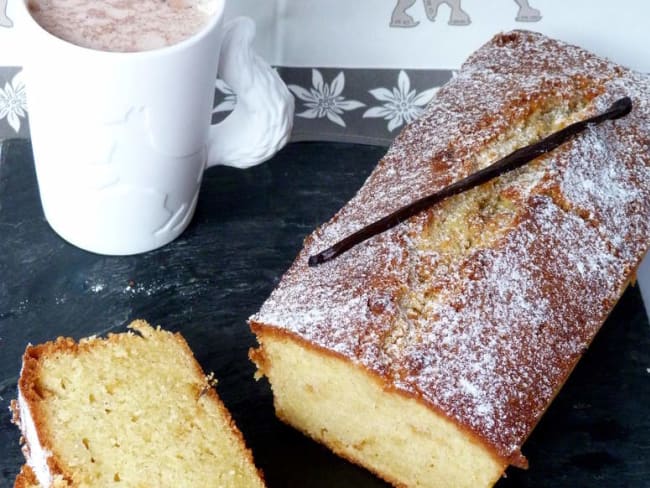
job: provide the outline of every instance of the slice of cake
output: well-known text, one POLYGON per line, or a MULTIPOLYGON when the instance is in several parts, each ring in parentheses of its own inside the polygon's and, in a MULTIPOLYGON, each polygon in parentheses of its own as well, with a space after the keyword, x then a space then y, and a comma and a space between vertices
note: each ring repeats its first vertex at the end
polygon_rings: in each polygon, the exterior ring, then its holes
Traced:
POLYGON ((181 335, 153 328, 143 321, 135 321, 129 326, 132 332, 110 335, 105 339, 93 337, 76 342, 66 338, 27 348, 18 385, 18 398, 13 404, 15 422, 20 427, 24 441, 23 449, 29 469, 23 470, 16 481, 16 486, 34 485, 34 475, 42 487, 100 487, 114 486, 137 487, 263 487, 264 484, 240 433, 181 335))
POLYGON ((260 346, 250 356, 271 385, 278 417, 346 458, 369 469, 398 487, 492 487, 509 465, 527 466, 521 448, 632 278, 650 242, 650 79, 577 48, 532 32, 516 31, 496 36, 469 58, 455 78, 439 90, 423 115, 403 130, 354 198, 305 240, 302 251, 250 324, 260 346), (308 259, 363 227, 574 122, 604 111, 613 102, 628 95, 634 104, 630 115, 595 126, 522 168, 446 200, 319 266, 308 267, 308 259))

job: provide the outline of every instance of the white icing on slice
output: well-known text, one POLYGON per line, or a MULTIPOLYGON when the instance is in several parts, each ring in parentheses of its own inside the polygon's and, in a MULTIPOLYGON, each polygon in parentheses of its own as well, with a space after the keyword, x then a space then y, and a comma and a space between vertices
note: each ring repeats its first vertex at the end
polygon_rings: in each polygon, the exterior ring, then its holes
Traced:
POLYGON ((27 403, 19 387, 17 403, 19 411, 20 427, 23 436, 27 447, 24 451, 27 463, 34 472, 37 479, 40 485, 46 487, 52 486, 53 482, 53 477, 49 469, 47 460, 53 453, 43 448, 39 439, 36 426, 27 403))

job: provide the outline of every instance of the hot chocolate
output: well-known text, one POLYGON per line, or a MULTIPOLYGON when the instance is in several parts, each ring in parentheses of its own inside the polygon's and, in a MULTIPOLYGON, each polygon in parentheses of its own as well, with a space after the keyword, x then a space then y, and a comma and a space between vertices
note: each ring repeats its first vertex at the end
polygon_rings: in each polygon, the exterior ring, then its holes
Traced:
POLYGON ((62 39, 80 46, 107 51, 129 52, 155 49, 171 45, 190 37, 203 27, 214 12, 218 0, 28 0, 29 10, 33 17, 45 30, 62 39))

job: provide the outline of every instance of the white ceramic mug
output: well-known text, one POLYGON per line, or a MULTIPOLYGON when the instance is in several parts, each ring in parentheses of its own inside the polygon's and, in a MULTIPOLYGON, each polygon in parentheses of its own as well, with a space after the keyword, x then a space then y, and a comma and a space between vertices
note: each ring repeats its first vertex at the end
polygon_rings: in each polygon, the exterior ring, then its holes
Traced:
POLYGON ((224 0, 215 1, 215 12, 204 28, 188 39, 168 47, 150 51, 124 53, 99 51, 80 47, 59 39, 45 31, 29 14, 25 0, 17 0, 16 25, 26 49, 24 66, 32 142, 40 195, 46 219, 59 235, 80 248, 101 254, 124 255, 149 251, 170 242, 182 233, 194 213, 204 168, 219 164, 244 168, 266 161, 287 142, 293 122, 293 98, 275 71, 250 49, 255 27, 250 19, 240 18, 223 24, 224 0), (234 90, 238 98, 235 110, 220 124, 210 125, 217 74, 234 90))

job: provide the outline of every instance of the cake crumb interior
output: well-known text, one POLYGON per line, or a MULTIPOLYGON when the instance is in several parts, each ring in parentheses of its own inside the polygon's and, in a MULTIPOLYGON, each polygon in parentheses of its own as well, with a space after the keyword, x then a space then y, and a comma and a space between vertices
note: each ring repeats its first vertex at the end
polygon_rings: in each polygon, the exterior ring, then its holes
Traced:
POLYGON ((216 395, 198 367, 184 341, 162 330, 143 329, 143 336, 131 333, 111 335, 107 340, 92 338, 74 345, 74 354, 64 349, 45 356, 40 363, 38 384, 34 386, 40 397, 36 410, 47 421, 43 424, 55 458, 75 487, 112 486, 206 486, 243 487, 262 486, 255 468, 248 462, 249 457, 233 432, 230 418, 216 401, 216 395))

